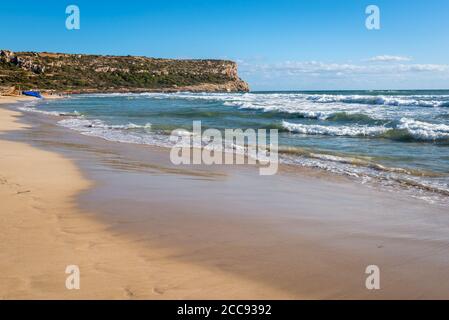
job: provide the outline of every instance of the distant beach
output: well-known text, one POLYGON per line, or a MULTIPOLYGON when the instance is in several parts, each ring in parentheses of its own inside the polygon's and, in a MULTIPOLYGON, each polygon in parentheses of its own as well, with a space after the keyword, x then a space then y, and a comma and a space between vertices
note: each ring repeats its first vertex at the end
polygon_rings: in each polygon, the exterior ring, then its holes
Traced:
MULTIPOLYGON (((0 298, 46 298, 213 299, 217 298, 262 299, 344 299, 447 298, 449 284, 440 280, 448 277, 449 237, 447 207, 444 202, 422 199, 419 193, 391 192, 396 186, 363 182, 353 176, 311 166, 284 163, 276 176, 260 176, 255 166, 176 166, 170 163, 163 133, 174 126, 182 127, 193 118, 206 119, 206 126, 217 126, 216 113, 224 120, 223 126, 246 119, 250 127, 265 117, 266 124, 279 119, 267 108, 274 103, 256 95, 166 95, 151 97, 164 109, 153 115, 117 114, 130 102, 139 112, 139 102, 150 103, 145 97, 129 94, 116 97, 98 96, 36 102, 5 100, 1 107, 0 165, 2 212, 2 229, 0 233, 0 298), (68 291, 65 287, 65 265, 79 264, 81 272, 81 290, 68 291), (375 264, 382 270, 381 291, 370 291, 365 288, 366 266, 375 264), (128 143, 124 139, 135 138, 158 143, 128 143), (103 103, 112 111, 104 113, 103 103), (263 109, 249 115, 251 109, 263 109)), ((337 113, 329 108, 329 114, 318 115, 312 119, 284 110, 280 118, 299 127, 319 129, 327 124, 316 123, 337 113)), ((422 147, 446 148, 444 144, 420 143, 422 147)), ((363 125, 333 122, 331 128, 363 125)), ((334 143, 332 134, 320 141, 334 143)), ((317 143, 317 135, 310 135, 309 143, 317 143)), ((369 123, 363 127, 386 125, 369 123)), ((334 101, 323 107, 336 106, 334 101)), ((391 117, 388 107, 382 109, 391 117)))

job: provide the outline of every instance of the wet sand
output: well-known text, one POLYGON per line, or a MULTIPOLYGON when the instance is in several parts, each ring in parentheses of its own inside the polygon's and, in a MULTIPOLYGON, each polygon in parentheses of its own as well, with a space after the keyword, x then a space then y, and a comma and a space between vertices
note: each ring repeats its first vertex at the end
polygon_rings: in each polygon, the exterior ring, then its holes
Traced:
POLYGON ((127 237, 118 234, 111 229, 111 224, 100 221, 90 212, 78 208, 74 197, 80 192, 93 186, 68 158, 53 152, 40 150, 23 142, 5 140, 5 130, 13 130, 18 135, 30 129, 16 121, 19 114, 0 107, 0 126, 2 130, 0 138, 0 199, 1 203, 0 260, 0 299, 114 299, 145 298, 150 299, 173 298, 222 298, 229 297, 242 298, 252 296, 266 298, 272 295, 282 297, 286 295, 264 285, 218 270, 210 270, 205 267, 169 259, 170 250, 149 249, 127 237), (65 270, 68 265, 77 265, 80 270, 80 290, 68 290, 65 286, 66 277, 65 270), (166 291, 174 282, 177 286, 177 292, 166 291))
MULTIPOLYGON (((277 176, 259 176, 257 168, 245 166, 173 166, 169 161, 167 149, 116 143, 80 135, 54 125, 54 119, 39 115, 27 114, 19 119, 33 127, 2 134, 2 150, 12 150, 9 166, 16 169, 8 181, 16 181, 19 176, 30 193, 21 193, 20 197, 34 197, 40 201, 38 205, 27 201, 13 199, 15 188, 2 195, 7 211, 17 213, 2 216, 3 225, 14 225, 1 235, 0 270, 6 270, 0 278, 0 298, 137 298, 162 299, 177 298, 310 299, 449 298, 449 218, 446 207, 430 204, 399 193, 387 192, 358 184, 347 179, 312 170, 283 167, 277 176), (81 290, 69 291, 64 286, 66 264, 79 264, 81 271, 81 290), (381 290, 365 289, 365 267, 373 264, 379 266, 381 273, 381 290), (59 176, 63 194, 55 191, 47 180, 30 179, 29 170, 46 177, 59 176), (17 149, 19 145, 33 153, 22 155, 17 149), (18 158, 34 159, 32 163, 28 161, 18 162, 18 158)), ((1 157, 2 178, 9 169, 4 163, 8 157, 1 157)))

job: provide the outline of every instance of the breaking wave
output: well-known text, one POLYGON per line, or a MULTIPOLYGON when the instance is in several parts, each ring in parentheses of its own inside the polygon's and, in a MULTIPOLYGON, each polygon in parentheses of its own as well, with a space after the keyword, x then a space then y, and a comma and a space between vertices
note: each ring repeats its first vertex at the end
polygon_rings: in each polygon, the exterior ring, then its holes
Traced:
POLYGON ((296 124, 283 121, 282 126, 291 132, 304 134, 309 135, 320 135, 343 136, 376 136, 387 131, 388 129, 384 127, 380 126, 375 127, 363 126, 334 126, 314 125, 296 124))
POLYGON ((65 119, 58 121, 58 125, 77 131, 84 135, 96 137, 115 142, 141 144, 163 146, 169 146, 165 138, 150 133, 151 126, 150 122, 144 125, 138 125, 131 123, 124 125, 112 125, 106 124, 102 121, 96 119, 92 120, 76 118, 71 118, 69 119, 65 119))
POLYGON ((449 141, 449 126, 442 124, 436 124, 404 118, 402 118, 397 125, 393 128, 385 126, 363 126, 359 125, 351 126, 335 126, 313 125, 294 123, 283 121, 282 126, 290 132, 308 135, 320 135, 358 137, 376 137, 385 138, 402 141, 425 141, 436 142, 449 141))
POLYGON ((311 95, 306 98, 307 100, 319 103, 333 103, 337 102, 349 104, 363 104, 374 105, 397 106, 406 106, 429 107, 449 107, 449 96, 424 96, 420 95, 410 96, 385 96, 355 95, 311 95))

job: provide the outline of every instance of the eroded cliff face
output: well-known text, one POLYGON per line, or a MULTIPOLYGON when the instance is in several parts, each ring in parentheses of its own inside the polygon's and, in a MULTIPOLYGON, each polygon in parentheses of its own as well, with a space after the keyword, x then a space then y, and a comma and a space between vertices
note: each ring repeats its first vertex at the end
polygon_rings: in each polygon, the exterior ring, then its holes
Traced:
POLYGON ((64 92, 124 92, 131 91, 135 92, 150 91, 178 91, 182 90, 191 91, 228 92, 249 91, 249 85, 239 78, 236 63, 231 61, 223 60, 190 60, 158 59, 145 57, 127 56, 107 56, 72 54, 24 52, 14 52, 6 50, 0 50, 0 86, 19 86, 24 89, 54 90, 64 92))

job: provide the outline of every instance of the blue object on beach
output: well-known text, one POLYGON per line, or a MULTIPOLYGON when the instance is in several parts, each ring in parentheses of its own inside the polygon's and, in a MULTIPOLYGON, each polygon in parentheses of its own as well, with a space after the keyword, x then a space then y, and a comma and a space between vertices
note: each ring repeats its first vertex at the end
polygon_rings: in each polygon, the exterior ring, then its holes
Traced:
POLYGON ((27 96, 30 96, 38 98, 42 98, 41 94, 39 92, 35 91, 24 91, 21 93, 27 96))

